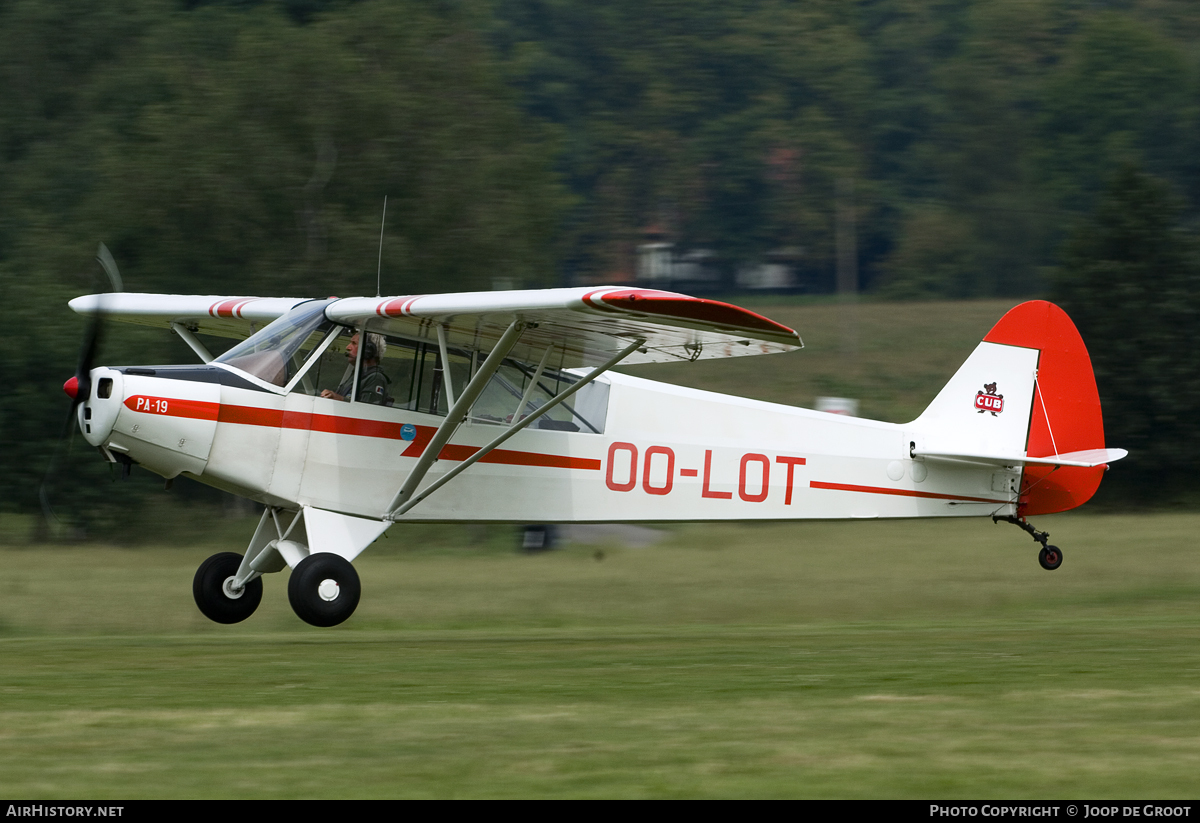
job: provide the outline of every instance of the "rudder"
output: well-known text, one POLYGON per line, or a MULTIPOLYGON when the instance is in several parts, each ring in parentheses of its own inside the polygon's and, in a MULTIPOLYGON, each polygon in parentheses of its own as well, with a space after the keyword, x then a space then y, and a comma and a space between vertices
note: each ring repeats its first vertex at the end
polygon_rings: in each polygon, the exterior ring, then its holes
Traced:
MULTIPOLYGON (((985 342, 1036 349, 1040 351, 1025 451, 1030 456, 1046 456, 1104 448, 1102 413, 1090 357, 1075 325, 1061 308, 1046 301, 1030 301, 1017 306, 1007 312, 985 337, 985 342)), ((1098 488, 1106 467, 1026 466, 1022 476, 1018 515, 1027 516, 1070 510, 1088 501, 1098 488)))

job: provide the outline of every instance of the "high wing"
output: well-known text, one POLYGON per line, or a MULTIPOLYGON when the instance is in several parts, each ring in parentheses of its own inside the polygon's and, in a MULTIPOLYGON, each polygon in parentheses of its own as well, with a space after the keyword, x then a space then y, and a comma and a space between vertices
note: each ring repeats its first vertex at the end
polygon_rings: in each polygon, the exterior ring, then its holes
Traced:
POLYGON ((803 346, 797 332, 748 310, 718 302, 656 289, 578 288, 465 293, 388 298, 350 298, 333 303, 326 312, 332 320, 410 337, 434 337, 438 325, 445 329, 447 344, 458 348, 488 350, 515 318, 530 323, 511 356, 535 363, 548 346, 555 345, 555 363, 561 367, 597 365, 639 338, 645 344, 623 361, 628 364, 701 359, 788 351, 803 346))
MULTIPOLYGON (((724 303, 659 290, 610 287, 569 288, 342 299, 328 305, 326 316, 333 321, 415 339, 436 339, 439 327, 447 345, 466 350, 491 350, 514 320, 526 325, 510 356, 536 363, 549 346, 554 346, 554 364, 560 368, 599 365, 638 339, 645 342, 623 361, 629 364, 703 359, 789 351, 803 346, 797 332, 750 311, 724 303)), ((175 327, 223 336, 245 336, 252 328, 279 317, 304 299, 132 294, 122 293, 75 298, 69 305, 80 314, 103 314, 112 318, 152 326, 175 327)))
POLYGON ((163 328, 179 324, 191 331, 222 337, 244 338, 276 319, 307 298, 273 298, 133 293, 107 293, 82 296, 69 301, 69 308, 82 315, 100 315, 125 322, 163 328))

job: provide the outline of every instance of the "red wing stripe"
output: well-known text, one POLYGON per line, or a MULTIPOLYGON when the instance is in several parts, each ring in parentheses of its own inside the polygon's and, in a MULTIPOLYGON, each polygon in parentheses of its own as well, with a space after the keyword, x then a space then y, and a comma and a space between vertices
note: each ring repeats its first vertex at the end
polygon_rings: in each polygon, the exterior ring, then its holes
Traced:
POLYGON ((420 295, 412 297, 401 297, 391 299, 377 306, 376 313, 381 316, 395 318, 411 315, 411 307, 414 302, 420 298, 420 295))
POLYGON ((256 298, 246 299, 236 298, 219 302, 212 305, 209 309, 209 315, 216 317, 235 317, 240 318, 242 309, 256 298))
POLYGON ((609 313, 616 313, 618 310, 602 302, 597 302, 597 300, 602 299, 604 295, 612 291, 612 289, 606 288, 590 292, 582 297, 582 301, 589 307, 609 313))
POLYGON ((810 481, 810 488, 891 495, 933 499, 951 500, 1003 504, 1011 501, 966 496, 881 487, 834 483, 819 481, 810 481))

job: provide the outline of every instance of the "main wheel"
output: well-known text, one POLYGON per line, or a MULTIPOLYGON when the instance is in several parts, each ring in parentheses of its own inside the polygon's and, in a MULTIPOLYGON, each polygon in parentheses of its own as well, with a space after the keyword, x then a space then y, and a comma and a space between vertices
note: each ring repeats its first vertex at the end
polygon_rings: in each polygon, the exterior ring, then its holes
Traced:
POLYGON ((321 552, 305 557, 293 570, 289 579, 288 590, 289 601, 296 615, 313 626, 328 627, 340 624, 350 617, 357 607, 361 593, 360 581, 356 571, 350 562, 336 554, 321 552))
POLYGON ((1039 553, 1039 562, 1042 567, 1047 570, 1055 570, 1061 566, 1063 559, 1062 552, 1058 547, 1051 545, 1047 545, 1042 548, 1039 553))
POLYGON ((231 624, 243 621, 252 615, 261 602, 263 589, 262 578, 256 578, 246 583, 240 592, 234 592, 229 586, 236 576, 243 557, 235 552, 225 552, 213 555, 203 562, 197 570, 193 583, 193 595, 198 608, 209 619, 222 624, 231 624))

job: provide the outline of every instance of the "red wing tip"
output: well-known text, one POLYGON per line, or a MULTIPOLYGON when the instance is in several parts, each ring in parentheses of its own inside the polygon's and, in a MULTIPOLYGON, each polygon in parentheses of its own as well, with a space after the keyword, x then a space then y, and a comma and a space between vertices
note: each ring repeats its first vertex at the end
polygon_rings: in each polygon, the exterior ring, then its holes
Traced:
MULTIPOLYGON (((800 339, 798 333, 794 330, 749 310, 727 303, 670 292, 650 289, 625 289, 602 294, 598 297, 604 304, 624 310, 694 321, 741 330, 768 332, 800 339)), ((595 305, 591 300, 584 298, 591 305, 595 305)))

